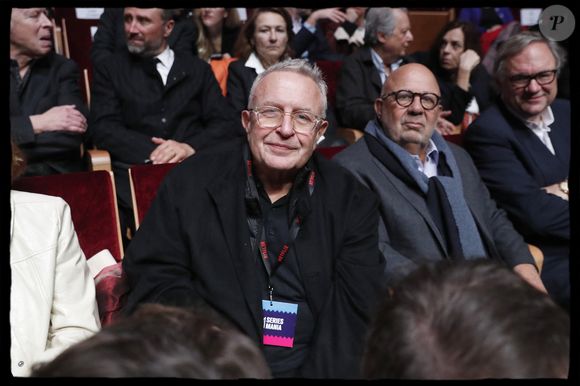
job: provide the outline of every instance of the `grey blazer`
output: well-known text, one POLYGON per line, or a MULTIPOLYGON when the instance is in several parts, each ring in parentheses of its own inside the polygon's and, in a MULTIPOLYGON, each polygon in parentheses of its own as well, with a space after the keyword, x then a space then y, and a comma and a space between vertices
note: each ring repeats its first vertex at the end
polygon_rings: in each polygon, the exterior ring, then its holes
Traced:
MULTIPOLYGON (((421 264, 448 258, 445 241, 430 215, 424 198, 401 181, 378 160, 370 152, 364 137, 332 159, 350 171, 366 186, 378 195, 380 203, 379 236, 379 247, 386 261, 385 275, 390 286, 421 264)), ((533 259, 523 239, 514 229, 503 210, 499 209, 491 198, 470 157, 461 147, 448 143, 460 170, 466 202, 472 213, 486 249, 490 258, 502 260, 510 267, 523 263, 534 264, 533 259)))

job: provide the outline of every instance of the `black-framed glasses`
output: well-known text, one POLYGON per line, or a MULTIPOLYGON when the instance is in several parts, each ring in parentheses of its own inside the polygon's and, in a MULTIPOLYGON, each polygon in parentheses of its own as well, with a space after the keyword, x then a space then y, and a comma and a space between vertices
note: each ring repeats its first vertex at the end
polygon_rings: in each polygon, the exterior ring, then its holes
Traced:
POLYGON ((440 98, 437 94, 431 93, 416 93, 409 90, 398 90, 382 96, 381 97, 383 100, 393 95, 397 104, 402 107, 406 107, 410 106, 413 102, 416 96, 419 96, 421 106, 426 110, 432 110, 439 105, 440 98))
POLYGON ((541 85, 546 85, 551 83, 555 80, 558 69, 543 71, 536 73, 532 75, 526 75, 520 74, 511 76, 508 78, 510 82, 514 87, 519 88, 523 88, 528 86, 532 79, 536 80, 537 83, 541 85))
POLYGON ((264 107, 255 108, 249 111, 255 112, 258 123, 261 127, 268 129, 274 129, 281 126, 285 115, 291 115, 292 126, 295 132, 306 134, 309 134, 314 131, 323 119, 307 111, 300 110, 291 112, 285 112, 280 108, 273 106, 262 106, 264 107))

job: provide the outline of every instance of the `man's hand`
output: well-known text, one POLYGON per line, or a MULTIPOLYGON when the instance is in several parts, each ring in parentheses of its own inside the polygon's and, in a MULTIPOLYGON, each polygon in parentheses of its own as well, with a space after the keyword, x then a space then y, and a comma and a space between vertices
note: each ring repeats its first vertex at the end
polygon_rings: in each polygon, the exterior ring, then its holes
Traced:
POLYGON ((31 115, 30 118, 35 135, 45 132, 51 132, 62 131, 83 134, 87 128, 87 123, 86 119, 81 112, 76 109, 75 105, 63 105, 54 107, 41 114, 35 115, 31 115))
POLYGON ((513 269, 517 274, 529 284, 533 287, 537 289, 542 292, 547 293, 547 291, 537 271, 536 267, 532 264, 517 264, 513 269))
POLYGON ((561 184, 557 183, 552 185, 541 188, 547 192, 547 193, 555 195, 567 201, 569 200, 569 194, 564 192, 560 189, 560 185, 561 184))
POLYGON ((179 162, 193 155, 195 151, 190 145, 172 140, 166 140, 162 138, 152 137, 152 142, 158 145, 156 149, 150 154, 149 158, 153 164, 172 163, 179 162))

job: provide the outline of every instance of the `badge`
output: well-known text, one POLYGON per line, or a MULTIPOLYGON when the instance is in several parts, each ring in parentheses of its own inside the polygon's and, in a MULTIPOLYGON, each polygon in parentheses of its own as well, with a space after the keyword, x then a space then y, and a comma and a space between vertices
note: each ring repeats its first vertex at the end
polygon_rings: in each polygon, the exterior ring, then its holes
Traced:
POLYGON ((263 344, 284 347, 293 347, 298 305, 296 304, 281 302, 266 300, 262 300, 263 316, 263 344))

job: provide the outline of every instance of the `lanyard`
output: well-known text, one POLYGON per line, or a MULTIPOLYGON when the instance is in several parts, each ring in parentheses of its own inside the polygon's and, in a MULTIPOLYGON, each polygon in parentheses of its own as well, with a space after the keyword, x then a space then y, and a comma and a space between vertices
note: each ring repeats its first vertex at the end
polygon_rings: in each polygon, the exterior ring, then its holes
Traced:
MULTIPOLYGON (((246 155, 247 184, 246 185, 246 201, 248 226, 249 226, 253 251, 257 247, 261 257, 262 262, 268 274, 268 289, 270 301, 272 301, 273 295, 273 288, 271 284, 271 279, 284 261, 300 230, 303 218, 297 208, 298 192, 293 192, 295 197, 290 202, 290 214, 295 213, 291 223, 289 233, 290 239, 288 243, 284 244, 277 256, 276 260, 277 264, 272 268, 269 255, 265 229, 260 208, 257 188, 252 171, 252 162, 246 155), (261 234, 258 241, 258 233, 261 234)), ((313 194, 315 182, 315 170, 310 170, 307 181, 308 193, 309 198, 313 194)), ((299 175, 297 181, 301 180, 299 175)))

